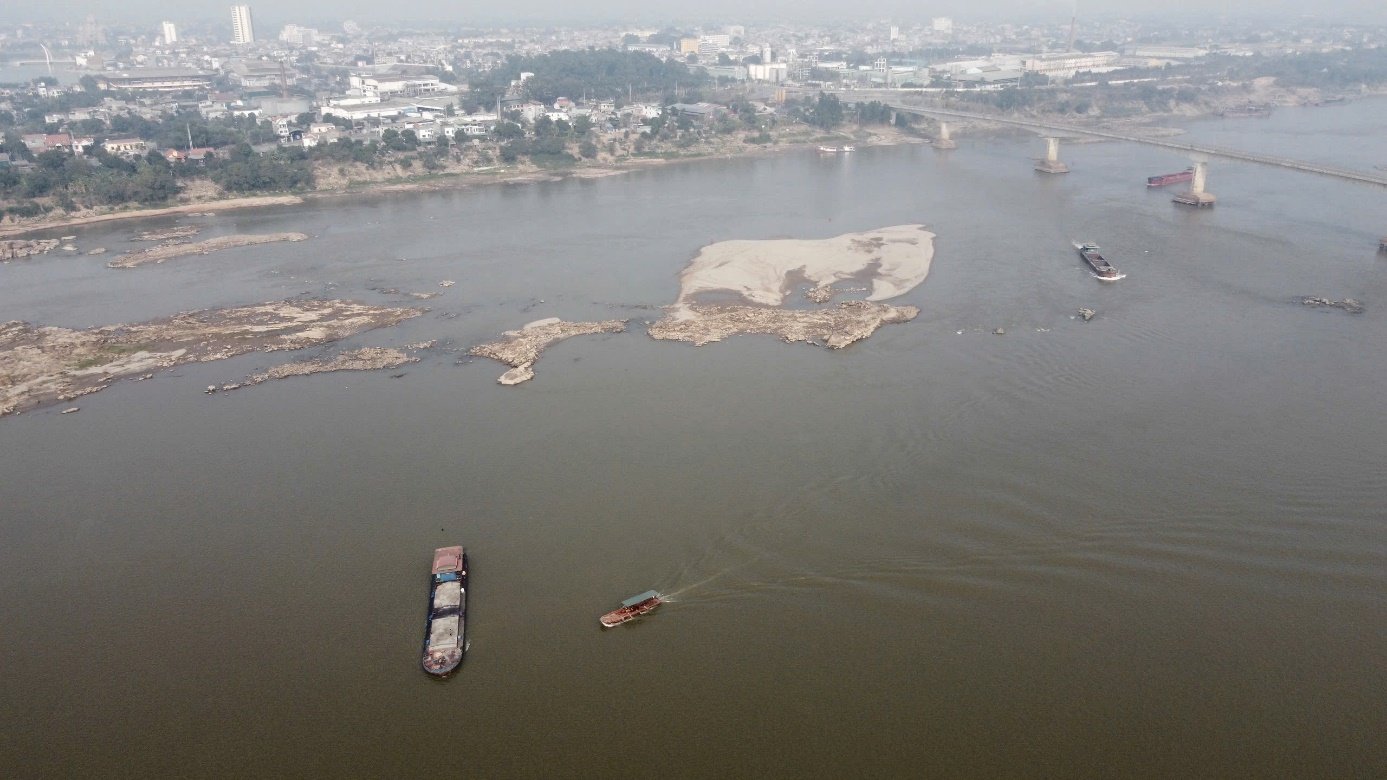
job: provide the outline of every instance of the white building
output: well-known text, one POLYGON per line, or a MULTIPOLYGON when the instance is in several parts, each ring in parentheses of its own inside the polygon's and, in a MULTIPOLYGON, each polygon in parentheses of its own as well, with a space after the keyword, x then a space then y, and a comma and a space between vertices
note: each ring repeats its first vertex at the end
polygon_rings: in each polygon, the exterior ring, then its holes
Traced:
POLYGON ((287 24, 282 29, 279 35, 279 40, 297 46, 311 46, 315 45, 320 34, 316 28, 303 27, 295 24, 287 24))
POLYGON ((254 43, 255 39, 251 9, 249 5, 231 5, 234 44, 243 45, 254 43))
POLYGON ((787 79, 788 75, 788 65, 784 63, 764 63, 760 64, 750 64, 746 66, 749 80, 764 82, 778 83, 787 79))
POLYGON ((937 17, 932 19, 931 23, 931 27, 934 32, 944 34, 952 34, 953 30, 953 20, 949 17, 937 17))
POLYGON ((397 96, 415 96, 458 92, 456 86, 442 82, 437 76, 425 75, 382 74, 378 75, 362 74, 350 74, 349 79, 349 96, 357 96, 369 99, 381 99, 397 96))
POLYGON ((165 45, 171 45, 177 42, 178 38, 177 32, 174 23, 164 20, 161 24, 161 37, 165 45))
POLYGON ((1118 69, 1117 62, 1120 56, 1115 51, 1084 53, 1072 52, 1037 54, 1022 59, 1023 70, 1058 79, 1072 78, 1077 72, 1088 72, 1099 73, 1118 69))

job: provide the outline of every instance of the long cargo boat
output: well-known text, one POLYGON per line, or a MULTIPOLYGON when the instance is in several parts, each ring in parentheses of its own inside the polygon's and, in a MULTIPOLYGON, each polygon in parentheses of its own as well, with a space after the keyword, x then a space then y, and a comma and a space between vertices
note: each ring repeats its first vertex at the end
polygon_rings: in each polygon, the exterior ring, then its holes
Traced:
POLYGON ((1088 264, 1097 278, 1104 281, 1113 281, 1123 278, 1116 268, 1109 263, 1099 252, 1099 247, 1095 244, 1074 242, 1075 247, 1084 261, 1088 264))
POLYGON ((600 619, 601 627, 608 628, 633 620, 650 612, 663 603, 661 596, 657 591, 650 590, 627 599, 622 602, 619 608, 603 615, 600 619))
POLYGON ((1194 175, 1194 168, 1192 167, 1184 171, 1159 175, 1148 177, 1146 184, 1148 188, 1167 186, 1167 185, 1191 181, 1194 175))
POLYGON ((429 606, 421 654, 421 664, 424 671, 431 675, 442 677, 451 673, 461 664, 466 647, 467 561, 465 549, 460 546, 438 548, 434 554, 430 579, 429 606))

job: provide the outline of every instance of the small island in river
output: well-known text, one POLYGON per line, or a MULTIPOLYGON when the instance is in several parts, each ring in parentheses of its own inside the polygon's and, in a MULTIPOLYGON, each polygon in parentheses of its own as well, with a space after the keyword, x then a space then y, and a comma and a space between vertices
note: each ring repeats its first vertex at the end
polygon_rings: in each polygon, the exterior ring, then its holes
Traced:
POLYGON ((0 323, 0 416, 75 398, 102 390, 118 379, 148 375, 155 370, 188 363, 219 360, 255 351, 293 350, 325 344, 371 329, 391 326, 424 313, 424 309, 384 307, 344 300, 294 300, 220 309, 188 312, 144 323, 96 327, 82 330, 40 326, 18 321, 0 323))
POLYGON ((663 318, 649 327, 653 338, 686 341, 698 346, 739 333, 760 333, 776 335, 787 341, 801 341, 838 349, 870 336, 883 324, 906 322, 919 315, 917 307, 888 305, 878 301, 899 296, 923 283, 931 267, 934 234, 919 225, 902 225, 814 240, 736 240, 720 242, 704 247, 680 276, 680 294, 663 318), (807 286, 803 297, 817 307, 786 308, 786 300, 797 286, 807 286), (846 300, 829 307, 833 299, 855 291, 868 293, 863 300, 846 300), (729 303, 724 300, 729 293, 745 303, 729 303))
POLYGON ((556 318, 547 318, 526 324, 520 329, 502 333, 503 339, 475 346, 470 350, 470 354, 497 360, 512 367, 497 380, 502 385, 516 385, 534 377, 533 365, 544 349, 559 341, 577 336, 601 333, 618 333, 626 330, 626 320, 614 320, 595 322, 566 322, 556 318))

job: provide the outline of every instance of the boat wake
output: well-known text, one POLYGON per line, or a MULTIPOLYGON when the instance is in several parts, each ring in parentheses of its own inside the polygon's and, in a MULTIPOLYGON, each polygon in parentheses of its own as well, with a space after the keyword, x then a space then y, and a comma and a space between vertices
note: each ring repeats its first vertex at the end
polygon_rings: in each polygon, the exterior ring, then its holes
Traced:
POLYGON ((1126 273, 1121 273, 1112 277, 1105 277, 1101 276, 1096 273, 1091 272, 1091 275, 1098 280, 1108 282, 1115 281, 1126 278, 1126 273))

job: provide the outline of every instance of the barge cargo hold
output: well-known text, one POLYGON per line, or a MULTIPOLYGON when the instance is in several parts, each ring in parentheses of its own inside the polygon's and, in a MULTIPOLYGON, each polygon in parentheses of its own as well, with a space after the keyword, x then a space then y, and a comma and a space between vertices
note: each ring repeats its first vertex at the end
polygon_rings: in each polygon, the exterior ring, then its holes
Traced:
POLYGON ((1088 264, 1097 278, 1104 281, 1114 281, 1124 277, 1099 253, 1099 247, 1095 244, 1074 242, 1075 247, 1084 261, 1088 264))
POLYGON ((467 562, 465 549, 460 546, 438 548, 434 554, 430 578, 429 603, 421 655, 421 666, 426 673, 440 677, 447 676, 460 665, 466 648, 467 562))

